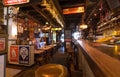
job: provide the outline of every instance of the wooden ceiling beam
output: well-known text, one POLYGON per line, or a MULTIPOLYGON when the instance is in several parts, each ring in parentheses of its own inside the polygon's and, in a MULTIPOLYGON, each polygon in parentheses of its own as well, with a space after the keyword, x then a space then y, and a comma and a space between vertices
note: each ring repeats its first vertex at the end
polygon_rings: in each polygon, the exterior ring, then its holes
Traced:
POLYGON ((22 13, 22 14, 26 16, 30 19, 39 24, 44 25, 39 22, 41 21, 39 21, 27 13, 20 12, 22 13))
POLYGON ((44 17, 46 20, 50 22, 50 20, 45 13, 42 12, 36 5, 30 4, 34 9, 34 10, 44 17))
POLYGON ((53 17, 49 17, 42 11, 40 11, 42 10, 38 8, 37 5, 30 4, 34 9, 34 10, 44 17, 49 23, 50 21, 50 24, 54 26, 55 24, 52 20, 53 17))
POLYGON ((76 7, 81 6, 85 6, 85 3, 79 3, 77 4, 71 4, 61 5, 61 8, 64 8, 62 9, 67 8, 76 7))

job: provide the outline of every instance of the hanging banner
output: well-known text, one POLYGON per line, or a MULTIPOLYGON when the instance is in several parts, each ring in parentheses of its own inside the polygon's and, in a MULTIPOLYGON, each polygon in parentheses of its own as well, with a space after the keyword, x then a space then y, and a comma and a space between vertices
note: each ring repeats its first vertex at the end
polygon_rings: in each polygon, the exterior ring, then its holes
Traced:
POLYGON ((13 5, 26 3, 31 2, 28 0, 3 0, 3 4, 6 6, 9 5, 13 5))
POLYGON ((22 64, 29 64, 29 46, 19 46, 19 63, 22 64))
POLYGON ((18 50, 18 46, 16 45, 14 46, 10 46, 10 62, 14 63, 18 63, 18 59, 19 61, 18 56, 19 58, 18 50))

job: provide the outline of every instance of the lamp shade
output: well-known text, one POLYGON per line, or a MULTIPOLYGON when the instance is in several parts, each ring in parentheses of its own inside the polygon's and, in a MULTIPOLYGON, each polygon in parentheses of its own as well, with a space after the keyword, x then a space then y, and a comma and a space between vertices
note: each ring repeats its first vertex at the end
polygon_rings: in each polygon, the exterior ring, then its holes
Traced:
POLYGON ((80 29, 85 29, 89 27, 85 24, 81 24, 80 27, 80 29))

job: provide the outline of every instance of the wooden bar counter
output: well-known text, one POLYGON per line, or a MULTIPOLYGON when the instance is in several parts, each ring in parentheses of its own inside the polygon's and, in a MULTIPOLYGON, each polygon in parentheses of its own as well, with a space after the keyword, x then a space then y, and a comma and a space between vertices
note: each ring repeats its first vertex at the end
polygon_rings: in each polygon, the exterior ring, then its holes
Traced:
MULTIPOLYGON (((94 74, 94 77, 120 77, 120 61, 107 55, 107 54, 102 53, 102 52, 95 48, 94 48, 88 44, 88 42, 84 40, 81 40, 77 42, 80 44, 77 44, 81 47, 81 51, 85 58, 89 66, 92 71, 93 75, 94 74)), ((93 76, 89 76, 89 77, 93 77, 93 76)), ((87 77, 86 75, 85 77, 87 77)))

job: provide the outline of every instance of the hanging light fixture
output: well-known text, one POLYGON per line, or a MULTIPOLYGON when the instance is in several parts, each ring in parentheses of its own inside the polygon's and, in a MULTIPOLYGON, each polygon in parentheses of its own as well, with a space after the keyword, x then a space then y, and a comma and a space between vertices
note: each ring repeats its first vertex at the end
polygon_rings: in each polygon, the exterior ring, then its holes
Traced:
POLYGON ((89 25, 85 24, 84 19, 84 15, 83 13, 82 19, 82 23, 80 25, 80 29, 85 29, 89 27, 87 26, 89 25))
POLYGON ((80 29, 85 29, 89 27, 87 25, 82 23, 80 26, 80 29))

